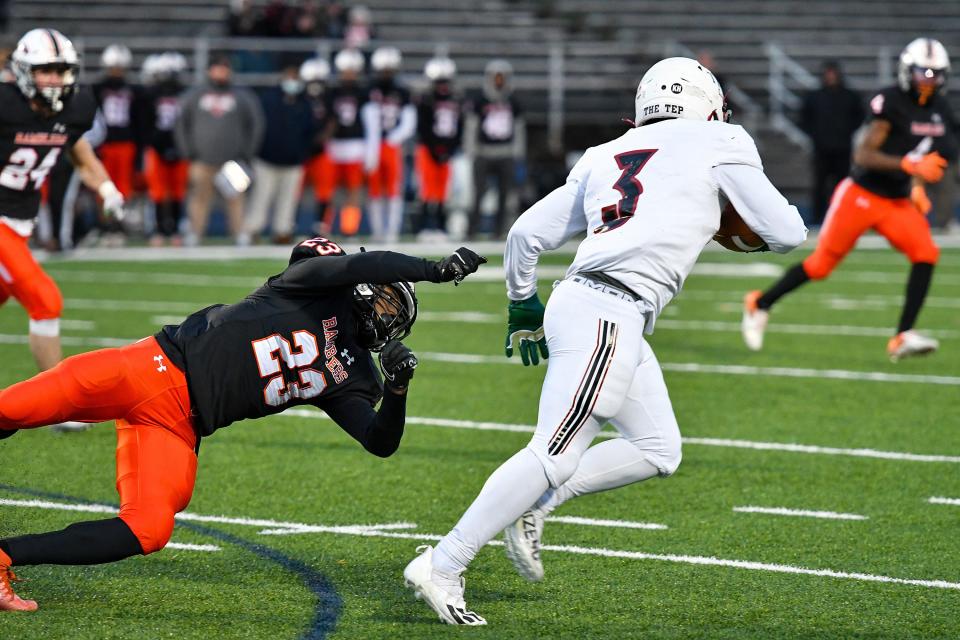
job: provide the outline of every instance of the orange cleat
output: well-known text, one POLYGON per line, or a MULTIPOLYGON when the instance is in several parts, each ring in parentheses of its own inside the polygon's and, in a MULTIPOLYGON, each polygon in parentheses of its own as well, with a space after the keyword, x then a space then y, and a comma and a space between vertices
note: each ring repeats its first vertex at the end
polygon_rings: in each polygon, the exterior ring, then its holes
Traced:
POLYGON ((11 583, 20 581, 14 574, 10 568, 11 560, 3 551, 0 551, 0 611, 36 611, 38 608, 37 602, 30 600, 25 600, 19 597, 14 591, 11 583))

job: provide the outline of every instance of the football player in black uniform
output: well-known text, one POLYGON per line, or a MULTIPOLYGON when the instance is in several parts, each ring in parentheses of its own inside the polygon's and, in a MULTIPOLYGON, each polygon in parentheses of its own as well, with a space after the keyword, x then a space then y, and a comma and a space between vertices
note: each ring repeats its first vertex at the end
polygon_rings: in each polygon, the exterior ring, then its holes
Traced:
POLYGON ((790 268, 781 279, 765 291, 754 291, 746 294, 742 328, 743 338, 749 349, 759 350, 762 346, 769 310, 778 299, 809 281, 826 278, 853 248, 858 238, 869 229, 874 229, 910 260, 912 266, 908 280, 904 304, 896 334, 888 341, 887 350, 890 360, 933 352, 939 347, 938 340, 914 332, 913 327, 926 296, 939 253, 925 216, 931 207, 923 185, 942 180, 945 166, 957 158, 957 130, 949 104, 943 96, 950 67, 948 54, 940 42, 927 38, 918 38, 909 44, 900 55, 897 86, 882 90, 871 99, 867 132, 855 149, 853 174, 837 185, 815 251, 801 263, 790 268))
POLYGON ((236 421, 275 414, 293 406, 308 404, 318 407, 373 454, 387 458, 397 449, 404 429, 406 393, 418 359, 399 341, 408 335, 418 312, 412 281, 459 282, 486 260, 464 247, 439 262, 388 252, 369 252, 349 255, 326 238, 313 238, 295 247, 288 267, 237 304, 211 306, 189 316, 182 324, 166 326, 154 336, 122 348, 101 350, 70 357, 51 370, 0 391, 0 439, 12 435, 18 429, 39 427, 67 419, 94 422, 117 419, 117 485, 121 505, 118 518, 73 524, 61 531, 0 540, 0 610, 36 610, 36 602, 19 598, 12 590, 10 565, 102 563, 162 550, 172 534, 175 514, 186 507, 194 490, 199 440, 236 421), (387 393, 370 354, 378 351, 387 393))
POLYGON ((29 344, 39 369, 46 370, 58 363, 62 356, 59 334, 63 300, 58 287, 36 262, 27 246, 33 231, 41 197, 41 188, 63 152, 72 161, 84 183, 101 196, 105 212, 118 217, 122 215, 123 197, 82 135, 91 128, 96 110, 96 103, 91 93, 77 90, 78 56, 71 42, 56 30, 35 28, 20 39, 12 55, 12 66, 16 79, 16 84, 0 84, 0 203, 0 305, 12 297, 21 303, 30 317, 29 344))

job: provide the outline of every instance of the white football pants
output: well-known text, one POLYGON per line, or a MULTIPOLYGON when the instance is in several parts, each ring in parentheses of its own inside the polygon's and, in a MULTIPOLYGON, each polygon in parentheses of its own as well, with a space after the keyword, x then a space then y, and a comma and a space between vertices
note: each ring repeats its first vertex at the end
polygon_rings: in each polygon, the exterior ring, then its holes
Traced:
POLYGON ((654 353, 643 336, 647 303, 635 303, 566 279, 557 286, 546 307, 545 328, 549 352, 548 367, 541 394, 537 428, 529 444, 492 473, 475 501, 450 533, 438 543, 434 556, 434 568, 446 574, 463 571, 482 546, 533 506, 544 515, 572 497, 627 485, 656 475, 667 476, 675 471, 681 460, 681 438, 662 374, 654 353), (607 421, 615 427, 620 437, 589 446, 607 421))

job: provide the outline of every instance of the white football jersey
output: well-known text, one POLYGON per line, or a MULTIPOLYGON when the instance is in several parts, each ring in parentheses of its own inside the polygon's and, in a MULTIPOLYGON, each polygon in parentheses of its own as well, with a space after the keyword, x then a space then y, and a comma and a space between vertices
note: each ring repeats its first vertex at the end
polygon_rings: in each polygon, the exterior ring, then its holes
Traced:
POLYGON ((675 119, 633 128, 618 138, 587 150, 568 176, 566 184, 540 201, 518 219, 508 238, 505 260, 509 298, 526 299, 536 291, 535 266, 538 253, 555 248, 578 233, 587 232, 566 275, 589 271, 602 272, 620 281, 652 305, 657 315, 678 292, 702 250, 719 228, 720 214, 719 192, 723 191, 750 226, 776 250, 789 250, 804 240, 806 231, 795 207, 790 206, 762 174, 762 164, 753 139, 741 126, 726 123, 675 119), (740 171, 725 175, 725 164, 740 171))

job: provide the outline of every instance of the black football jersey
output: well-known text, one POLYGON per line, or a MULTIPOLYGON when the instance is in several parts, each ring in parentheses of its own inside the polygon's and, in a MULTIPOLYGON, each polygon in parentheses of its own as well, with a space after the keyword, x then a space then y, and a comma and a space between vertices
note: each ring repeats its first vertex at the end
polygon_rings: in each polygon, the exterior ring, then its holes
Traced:
POLYGON ((307 95, 313 117, 316 134, 311 149, 311 154, 318 154, 324 151, 325 144, 326 128, 330 120, 326 95, 322 94, 317 96, 313 96, 307 95))
POLYGON ((385 136, 394 130, 399 125, 402 109, 411 103, 411 97, 409 91, 392 80, 388 83, 380 82, 370 92, 370 99, 380 105, 382 134, 385 136))
POLYGON ((418 106, 418 138, 420 143, 424 145, 436 155, 448 158, 459 148, 461 142, 463 129, 463 111, 464 107, 462 99, 453 94, 431 92, 420 99, 418 106))
POLYGON ((478 119, 478 139, 481 144, 509 144, 513 142, 515 131, 515 122, 522 114, 519 104, 511 97, 503 100, 491 100, 484 96, 474 103, 474 110, 478 119))
POLYGON ((327 107, 329 115, 336 123, 332 137, 340 140, 365 138, 364 127, 361 117, 361 109, 369 100, 369 94, 366 88, 353 84, 336 86, 328 90, 327 99, 327 107))
POLYGON ((208 307, 189 316, 181 325, 167 325, 155 336, 169 360, 186 373, 193 409, 195 430, 203 437, 238 420, 273 415, 293 406, 310 404, 323 409, 327 403, 340 401, 346 396, 362 399, 373 406, 382 395, 382 380, 370 352, 357 343, 353 304, 353 287, 360 283, 388 283, 398 281, 439 281, 437 263, 392 252, 377 251, 348 255, 328 255, 339 252, 339 247, 319 238, 301 244, 313 243, 316 256, 299 260, 238 303, 208 307))
MULTIPOLYGON (((896 156, 902 156, 913 151, 928 153, 936 151, 952 163, 957 157, 957 130, 948 102, 937 94, 925 105, 921 106, 908 94, 895 87, 890 87, 881 91, 870 100, 867 122, 877 119, 887 120, 891 126, 888 137, 880 148, 881 152, 896 156)), ((877 171, 854 166, 852 176, 857 184, 878 195, 891 198, 902 198, 910 196, 911 177, 901 171, 877 171)))
POLYGON ((146 91, 141 102, 140 108, 142 112, 139 117, 144 127, 143 137, 146 144, 154 149, 165 159, 169 161, 179 159, 179 155, 174 138, 174 127, 180 112, 180 97, 183 91, 183 86, 176 82, 166 82, 155 86, 146 91))
POLYGON ((137 110, 140 106, 140 90, 124 80, 119 78, 107 78, 93 85, 93 90, 102 114, 107 131, 105 142, 135 142, 138 138, 137 110))
POLYGON ((37 214, 41 198, 41 189, 49 173, 64 153, 73 146, 82 135, 91 128, 96 111, 96 103, 91 91, 81 88, 66 104, 62 111, 47 118, 31 108, 29 103, 15 84, 0 84, 0 167, 0 215, 16 219, 33 219, 37 214))

